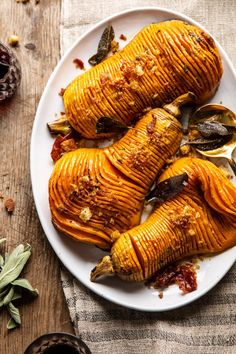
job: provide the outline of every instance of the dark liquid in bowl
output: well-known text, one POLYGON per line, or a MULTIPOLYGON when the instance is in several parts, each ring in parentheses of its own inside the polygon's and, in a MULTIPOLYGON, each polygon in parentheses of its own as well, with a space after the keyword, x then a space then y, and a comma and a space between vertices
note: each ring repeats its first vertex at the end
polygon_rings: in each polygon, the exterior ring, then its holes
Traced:
POLYGON ((45 354, 79 354, 80 352, 76 349, 70 346, 71 345, 61 344, 57 344, 59 345, 54 345, 49 348, 48 348, 42 353, 45 354))

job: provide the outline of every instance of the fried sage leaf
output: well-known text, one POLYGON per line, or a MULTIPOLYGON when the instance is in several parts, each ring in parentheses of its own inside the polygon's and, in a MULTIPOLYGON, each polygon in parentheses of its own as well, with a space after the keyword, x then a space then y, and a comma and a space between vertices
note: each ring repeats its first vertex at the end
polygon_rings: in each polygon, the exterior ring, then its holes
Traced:
POLYGON ((90 64, 94 66, 98 64, 107 57, 108 54, 111 48, 111 43, 113 40, 115 36, 114 30, 112 26, 110 25, 108 25, 103 32, 97 48, 97 53, 91 57, 88 61, 90 64))
POLYGON ((169 178, 161 182, 147 195, 146 199, 147 203, 154 202, 152 201, 159 202, 163 202, 172 198, 179 194, 183 189, 186 185, 188 181, 188 177, 187 173, 183 173, 183 174, 172 177, 169 178))
POLYGON ((96 134, 107 133, 115 133, 123 131, 129 127, 126 126, 122 123, 110 117, 102 116, 97 120, 96 127, 96 134))
POLYGON ((228 135, 229 133, 228 129, 222 124, 218 122, 214 121, 205 121, 207 122, 198 123, 197 126, 198 131, 200 132, 203 137, 207 137, 207 138, 211 137, 224 136, 228 135))
POLYGON ((188 144, 199 150, 206 151, 216 149, 222 146, 232 139, 232 135, 233 136, 230 132, 230 134, 216 138, 209 139, 202 137, 204 138, 193 139, 195 140, 189 141, 188 140, 188 144))

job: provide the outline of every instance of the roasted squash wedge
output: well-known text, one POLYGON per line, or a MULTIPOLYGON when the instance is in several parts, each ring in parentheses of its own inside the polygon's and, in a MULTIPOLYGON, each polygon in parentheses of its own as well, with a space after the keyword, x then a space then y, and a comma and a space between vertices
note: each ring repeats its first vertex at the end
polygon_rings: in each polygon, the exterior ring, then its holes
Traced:
MULTIPOLYGON (((124 137, 109 147, 102 149, 84 148, 65 154, 55 165, 49 184, 49 198, 52 217, 52 221, 58 230, 80 241, 93 244, 103 249, 110 249, 113 242, 112 231, 123 232, 139 224, 144 199, 151 185, 165 163, 178 149, 182 138, 182 128, 178 120, 164 109, 156 108, 147 113, 135 126, 128 131, 124 137)), ((179 99, 175 100, 172 105, 167 105, 166 109, 170 111, 187 100, 185 94, 179 99)), ((192 95, 187 93, 187 98, 191 99, 192 95)))
POLYGON ((98 138, 105 135, 96 135, 95 128, 97 119, 102 116, 109 116, 129 125, 146 107, 158 107, 171 101, 182 94, 188 91, 195 93, 199 104, 213 96, 219 84, 222 73, 222 65, 220 55, 212 38, 200 28, 178 20, 173 20, 149 25, 142 29, 124 49, 89 70, 72 81, 66 89, 63 96, 66 115, 73 128, 87 138, 98 138))
POLYGON ((93 281, 99 276, 105 274, 117 274, 120 278, 130 281, 141 281, 149 278, 164 266, 183 258, 198 254, 211 254, 223 251, 230 247, 236 245, 236 189, 219 168, 208 161, 195 158, 183 158, 178 160, 162 174, 160 181, 184 172, 188 173, 188 183, 180 194, 157 207, 153 214, 142 224, 122 234, 112 247, 110 256, 105 256, 91 273, 91 277, 93 281))

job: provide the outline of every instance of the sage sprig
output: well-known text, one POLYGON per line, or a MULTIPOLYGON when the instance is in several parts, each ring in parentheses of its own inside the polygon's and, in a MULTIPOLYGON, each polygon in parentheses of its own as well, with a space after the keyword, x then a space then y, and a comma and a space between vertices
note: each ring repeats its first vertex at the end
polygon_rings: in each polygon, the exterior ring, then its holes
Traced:
MULTIPOLYGON (((4 306, 6 307, 11 317, 7 325, 7 329, 11 329, 15 328, 21 324, 21 320, 19 311, 17 307, 13 304, 13 301, 22 298, 24 291, 28 291, 30 293, 34 296, 38 295, 37 289, 34 289, 28 280, 23 278, 18 278, 21 273, 31 254, 31 249, 30 245, 24 245, 20 244, 9 254, 5 254, 5 258, 0 254, 0 308, 4 306)), ((6 240, 4 239, 0 239, 0 244, 6 240)))

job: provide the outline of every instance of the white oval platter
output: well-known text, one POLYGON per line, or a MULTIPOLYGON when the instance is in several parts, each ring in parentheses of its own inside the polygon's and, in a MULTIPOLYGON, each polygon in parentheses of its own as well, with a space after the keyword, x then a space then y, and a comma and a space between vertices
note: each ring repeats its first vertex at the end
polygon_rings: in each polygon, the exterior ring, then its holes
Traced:
MULTIPOLYGON (((121 46, 125 45, 141 28, 153 22, 158 22, 173 19, 181 19, 205 29, 193 20, 181 14, 167 10, 153 7, 154 8, 139 8, 123 12, 106 19, 95 26, 78 39, 57 65, 46 86, 39 104, 33 127, 31 144, 30 159, 31 174, 33 193, 38 215, 45 233, 51 245, 59 258, 69 271, 85 286, 106 299, 126 307, 144 311, 167 311, 185 305, 197 299, 214 287, 227 272, 236 260, 236 251, 235 247, 223 253, 201 261, 197 275, 198 281, 198 290, 183 296, 177 286, 173 285, 164 291, 164 297, 160 299, 156 290, 150 290, 142 284, 126 283, 115 277, 105 279, 97 283, 90 282, 90 271, 105 253, 91 246, 81 244, 60 234, 52 225, 48 200, 48 181, 53 168, 53 164, 50 157, 50 153, 53 142, 46 125, 48 121, 55 119, 55 113, 59 113, 64 110, 62 100, 58 93, 60 89, 67 86, 74 77, 83 72, 75 68, 73 61, 77 57, 83 60, 87 68, 89 68, 88 59, 95 52, 102 31, 109 22, 113 25, 117 38, 123 33, 128 38, 127 42, 119 41, 121 46)), ((217 42, 223 61, 224 74, 218 91, 211 102, 223 103, 236 112, 236 102, 234 94, 236 90, 236 76, 232 65, 225 52, 217 42)))

